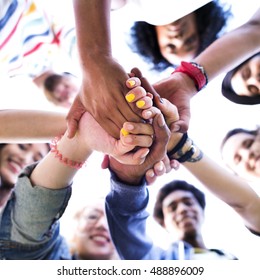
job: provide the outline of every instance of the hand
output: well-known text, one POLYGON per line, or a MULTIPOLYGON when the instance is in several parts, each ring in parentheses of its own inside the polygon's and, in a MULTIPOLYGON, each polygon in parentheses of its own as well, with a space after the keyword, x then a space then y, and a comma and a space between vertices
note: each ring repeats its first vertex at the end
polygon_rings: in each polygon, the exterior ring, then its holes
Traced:
POLYGON ((165 98, 177 107, 179 115, 179 120, 172 123, 170 127, 171 131, 184 133, 188 130, 190 118, 190 99, 198 92, 192 80, 186 74, 180 73, 174 73, 169 77, 154 84, 153 86, 158 93, 159 93, 161 97, 165 98))
MULTIPOLYGON (((155 164, 161 161, 166 161, 165 166, 169 166, 169 160, 165 157, 166 153, 166 149, 170 135, 170 132, 164 120, 164 118, 161 112, 158 112, 155 116, 153 120, 153 126, 154 132, 153 143, 150 149, 150 151, 145 160, 142 164, 138 165, 126 165, 122 164, 112 157, 110 157, 109 162, 110 169, 114 171, 119 179, 124 182, 130 184, 134 185, 138 185, 141 181, 143 177, 149 169, 153 168, 155 164)), ((103 167, 108 164, 107 157, 103 162, 103 167)))
POLYGON ((79 97, 72 106, 67 117, 70 136, 71 137, 75 136, 77 125, 82 114, 83 106, 105 130, 108 133, 119 140, 120 130, 123 125, 123 123, 127 121, 140 122, 141 118, 135 113, 136 107, 129 105, 126 101, 124 96, 127 91, 125 84, 125 82, 128 76, 120 65, 110 57, 96 57, 93 60, 89 59, 87 68, 83 72, 83 80, 81 89, 79 95, 79 97))
POLYGON ((125 164, 134 165, 132 164, 138 165, 144 162, 145 158, 149 152, 149 148, 152 144, 152 136, 154 133, 152 126, 150 124, 140 123, 125 123, 124 126, 125 129, 131 130, 131 134, 127 135, 120 134, 120 140, 118 140, 109 135, 94 119, 87 111, 82 116, 79 123, 79 128, 78 132, 75 137, 77 138, 78 142, 78 147, 83 150, 88 149, 95 150, 107 154, 111 155, 115 158, 120 162, 125 164), (138 149, 134 148, 138 147, 138 149))

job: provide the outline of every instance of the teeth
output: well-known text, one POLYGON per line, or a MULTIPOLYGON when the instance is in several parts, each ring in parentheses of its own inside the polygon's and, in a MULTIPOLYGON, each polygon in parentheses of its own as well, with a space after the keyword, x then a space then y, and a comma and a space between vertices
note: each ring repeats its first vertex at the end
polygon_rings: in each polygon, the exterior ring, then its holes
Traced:
POLYGON ((103 236, 93 236, 92 239, 96 241, 105 242, 107 242, 107 238, 103 236))

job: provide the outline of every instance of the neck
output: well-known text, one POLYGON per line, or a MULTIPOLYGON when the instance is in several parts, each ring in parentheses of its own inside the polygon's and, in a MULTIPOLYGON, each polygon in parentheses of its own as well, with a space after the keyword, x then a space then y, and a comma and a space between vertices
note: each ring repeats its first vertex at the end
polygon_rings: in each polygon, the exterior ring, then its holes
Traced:
POLYGON ((194 248, 207 249, 207 247, 206 247, 203 239, 201 235, 202 234, 198 234, 194 235, 190 235, 184 236, 181 240, 188 243, 194 248))

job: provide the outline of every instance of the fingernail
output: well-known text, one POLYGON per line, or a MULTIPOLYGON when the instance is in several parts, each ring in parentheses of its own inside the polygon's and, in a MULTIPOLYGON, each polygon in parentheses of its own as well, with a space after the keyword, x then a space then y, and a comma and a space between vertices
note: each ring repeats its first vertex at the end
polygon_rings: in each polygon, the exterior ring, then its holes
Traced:
POLYGON ((139 102, 138 100, 136 104, 138 108, 143 108, 145 105, 145 101, 141 100, 139 102))
POLYGON ((129 132, 123 128, 122 127, 121 132, 123 135, 124 136, 129 135, 129 132))
POLYGON ((162 162, 161 161, 157 167, 157 170, 162 171, 164 167, 162 162))
POLYGON ((149 170, 148 172, 147 170, 147 175, 152 178, 155 176, 155 172, 154 174, 153 170, 149 170))
POLYGON ((144 117, 148 119, 149 118, 152 116, 152 112, 150 111, 146 111, 142 114, 144 114, 144 117))
POLYGON ((164 101, 163 98, 159 98, 160 103, 162 103, 163 105, 164 101))
POLYGON ((174 125, 171 130, 173 132, 178 132, 180 130, 180 126, 178 125, 174 125))
POLYGON ((127 82, 130 87, 136 86, 134 85, 136 84, 135 80, 128 80, 127 82))
POLYGON ((130 124, 125 124, 126 130, 127 128, 127 132, 128 134, 128 130, 133 130, 134 129, 134 125, 130 124))
POLYGON ((162 127, 165 125, 165 121, 163 116, 161 113, 158 118, 158 124, 161 128, 162 127))
POLYGON ((125 97, 128 102, 132 102, 135 98, 135 95, 132 93, 130 93, 125 96, 125 97))
POLYGON ((143 153, 140 157, 140 158, 144 158, 148 155, 149 151, 148 149, 147 151, 143 153))

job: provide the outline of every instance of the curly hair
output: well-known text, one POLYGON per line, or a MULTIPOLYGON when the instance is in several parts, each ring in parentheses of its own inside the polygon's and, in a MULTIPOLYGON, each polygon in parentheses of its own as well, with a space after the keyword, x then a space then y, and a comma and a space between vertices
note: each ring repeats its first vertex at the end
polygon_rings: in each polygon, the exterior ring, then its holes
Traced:
MULTIPOLYGON (((162 56, 159 46, 155 29, 155 26, 145 22, 139 21, 141 22, 135 22, 130 31, 130 39, 129 46, 133 51, 141 56, 148 63, 152 65, 151 69, 158 71, 162 71, 172 66, 176 67, 176 65, 173 65, 162 56)), ((216 0, 209 3, 194 11, 196 17, 196 21, 199 35, 200 39, 200 43, 196 56, 200 53, 219 37, 221 32, 227 24, 227 22, 231 15, 230 7, 226 8, 216 0)))
POLYGON ((181 190, 186 191, 192 193, 195 198, 198 202, 202 209, 204 210, 206 205, 205 197, 204 193, 190 184, 185 181, 179 180, 174 180, 163 186, 159 191, 157 195, 155 204, 153 212, 153 216, 156 221, 162 226, 164 226, 164 219, 163 208, 162 203, 163 205, 163 200, 171 193, 175 191, 181 190))

